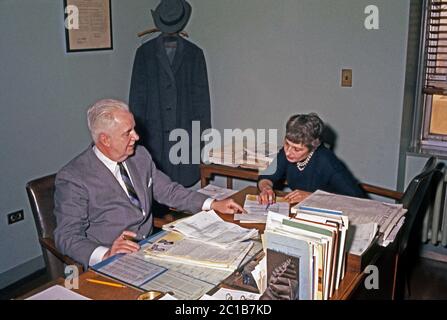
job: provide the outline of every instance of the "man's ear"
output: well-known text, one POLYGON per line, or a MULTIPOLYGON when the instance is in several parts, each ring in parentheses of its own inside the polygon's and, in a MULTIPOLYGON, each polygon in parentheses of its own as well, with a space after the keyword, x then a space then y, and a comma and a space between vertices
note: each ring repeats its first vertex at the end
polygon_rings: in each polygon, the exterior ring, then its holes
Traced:
POLYGON ((103 133, 100 133, 98 137, 98 141, 103 145, 107 147, 111 146, 110 145, 110 138, 107 134, 103 133))

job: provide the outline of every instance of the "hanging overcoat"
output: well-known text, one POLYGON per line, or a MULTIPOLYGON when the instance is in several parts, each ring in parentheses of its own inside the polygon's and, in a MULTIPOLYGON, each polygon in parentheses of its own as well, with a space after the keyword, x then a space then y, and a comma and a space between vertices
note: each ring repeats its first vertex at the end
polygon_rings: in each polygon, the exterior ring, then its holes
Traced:
MULTIPOLYGON (((210 97, 206 64, 203 52, 198 46, 178 36, 175 55, 171 65, 164 46, 163 34, 141 45, 137 50, 133 67, 129 100, 129 106, 135 117, 138 132, 140 136, 140 143, 146 147, 152 155, 157 166, 173 180, 187 186, 193 185, 199 178, 198 154, 200 146, 192 148, 192 141, 203 146, 198 135, 192 138, 192 121, 200 121, 200 134, 211 126, 210 97), (189 150, 187 157, 189 164, 182 164, 178 165, 168 158, 172 146, 177 145, 179 138, 175 134, 176 141, 169 141, 169 136, 172 131, 178 128, 185 129, 189 136, 187 148, 182 150, 189 150)), ((181 158, 180 154, 176 151, 175 159, 181 158)), ((181 154, 185 160, 185 154, 181 154)))

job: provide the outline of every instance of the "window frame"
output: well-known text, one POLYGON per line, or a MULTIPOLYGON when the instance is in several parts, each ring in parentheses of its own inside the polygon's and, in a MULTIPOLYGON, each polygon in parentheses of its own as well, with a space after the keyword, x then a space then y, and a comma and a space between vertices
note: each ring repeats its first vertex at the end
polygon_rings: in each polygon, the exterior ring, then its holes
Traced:
MULTIPOLYGON (((430 133, 430 126, 432 111, 433 96, 438 95, 447 96, 447 89, 428 88, 427 61, 428 53, 426 50, 427 44, 430 33, 430 19, 429 10, 433 2, 440 2, 446 6, 445 8, 447 11, 447 0, 423 0, 423 11, 421 27, 418 70, 416 89, 415 102, 416 107, 414 114, 413 137, 411 145, 415 147, 439 149, 447 149, 447 135, 437 134, 430 133)), ((444 21, 447 23, 447 14, 444 21)), ((444 41, 447 46, 447 39, 444 41)), ((447 81, 444 82, 447 86, 447 81)), ((445 51, 447 53, 447 47, 445 51)))

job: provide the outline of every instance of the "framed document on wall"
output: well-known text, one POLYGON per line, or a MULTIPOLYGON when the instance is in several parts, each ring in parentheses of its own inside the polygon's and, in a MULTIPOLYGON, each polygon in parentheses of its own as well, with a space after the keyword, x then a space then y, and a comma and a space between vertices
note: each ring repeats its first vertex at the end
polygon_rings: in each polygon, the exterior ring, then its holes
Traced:
POLYGON ((64 0, 65 25, 66 45, 67 52, 91 51, 98 50, 113 50, 112 24, 111 9, 111 0, 64 0))

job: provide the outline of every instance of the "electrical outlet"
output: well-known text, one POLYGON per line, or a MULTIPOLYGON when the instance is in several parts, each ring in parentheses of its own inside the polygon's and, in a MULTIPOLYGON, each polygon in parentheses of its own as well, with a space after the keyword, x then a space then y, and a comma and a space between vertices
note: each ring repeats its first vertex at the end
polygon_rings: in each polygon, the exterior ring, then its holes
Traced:
POLYGON ((12 224, 22 220, 24 219, 24 211, 22 210, 21 210, 14 212, 7 215, 8 220, 8 224, 12 224))
POLYGON ((342 69, 342 73, 341 86, 344 87, 352 87, 352 69, 342 69))

